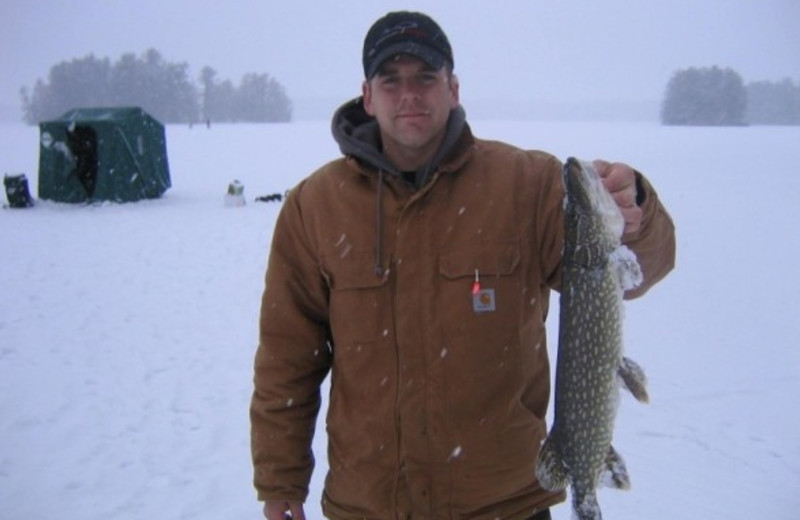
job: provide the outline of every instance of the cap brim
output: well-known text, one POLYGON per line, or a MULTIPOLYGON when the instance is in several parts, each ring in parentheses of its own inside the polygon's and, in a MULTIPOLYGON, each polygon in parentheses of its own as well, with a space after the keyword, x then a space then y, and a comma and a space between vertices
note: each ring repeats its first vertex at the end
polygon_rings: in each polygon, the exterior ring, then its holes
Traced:
POLYGON ((372 59, 370 67, 367 71, 366 79, 370 79, 375 75, 382 64, 387 60, 395 55, 404 54, 415 56, 437 70, 442 68, 447 62, 447 58, 441 53, 431 47, 414 42, 407 41, 388 46, 384 49, 372 59))

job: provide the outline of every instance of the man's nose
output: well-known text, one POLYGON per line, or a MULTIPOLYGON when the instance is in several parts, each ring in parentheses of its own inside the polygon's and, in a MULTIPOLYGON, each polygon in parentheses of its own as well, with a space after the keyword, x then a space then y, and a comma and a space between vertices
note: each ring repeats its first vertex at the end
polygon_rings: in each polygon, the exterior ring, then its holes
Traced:
POLYGON ((403 78, 400 82, 400 92, 402 97, 420 98, 421 94, 422 86, 421 81, 414 77, 407 78, 403 78))

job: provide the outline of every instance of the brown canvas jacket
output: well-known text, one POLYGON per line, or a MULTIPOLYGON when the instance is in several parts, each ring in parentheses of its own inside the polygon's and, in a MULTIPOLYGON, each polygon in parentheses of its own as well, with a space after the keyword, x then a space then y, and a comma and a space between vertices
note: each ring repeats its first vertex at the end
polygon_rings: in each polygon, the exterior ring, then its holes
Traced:
MULTIPOLYGON (((454 123, 457 134, 420 188, 412 185, 387 167, 368 162, 370 152, 358 151, 327 164, 296 187, 285 202, 275 228, 262 304, 251 416, 255 483, 260 499, 305 500, 312 471, 311 441, 321 400, 319 386, 330 371, 330 393, 327 419, 329 469, 323 497, 324 514, 333 519, 522 519, 565 498, 539 488, 533 471, 539 446, 546 433, 545 416, 551 383, 544 327, 551 289, 558 289, 563 232, 563 190, 560 161, 550 155, 474 138, 467 124, 454 123)), ((674 257, 673 224, 648 182, 640 177, 646 223, 627 243, 639 256, 646 280, 633 296, 642 294, 672 268, 674 257)))

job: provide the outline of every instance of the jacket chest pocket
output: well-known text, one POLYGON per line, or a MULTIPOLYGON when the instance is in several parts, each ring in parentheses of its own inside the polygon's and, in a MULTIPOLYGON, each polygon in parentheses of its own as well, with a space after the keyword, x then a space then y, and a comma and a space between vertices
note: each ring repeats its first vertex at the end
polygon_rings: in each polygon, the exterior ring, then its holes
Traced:
POLYGON ((376 276, 374 266, 374 251, 351 251, 344 255, 330 255, 323 258, 322 272, 330 288, 330 320, 331 332, 338 343, 372 342, 385 335, 389 327, 388 318, 389 314, 386 289, 387 276, 376 276))
POLYGON ((467 244, 440 252, 438 259, 438 270, 441 288, 439 304, 448 310, 448 335, 474 334, 486 326, 493 328, 504 324, 510 328, 517 324, 520 299, 525 288, 521 287, 520 268, 521 253, 519 239, 512 238, 503 240, 490 240, 467 244))
POLYGON ((465 277, 473 277, 476 270, 488 276, 507 276, 513 274, 520 261, 520 245, 518 239, 510 239, 502 241, 483 241, 477 244, 442 251, 439 255, 439 273, 447 279, 455 280, 465 277))

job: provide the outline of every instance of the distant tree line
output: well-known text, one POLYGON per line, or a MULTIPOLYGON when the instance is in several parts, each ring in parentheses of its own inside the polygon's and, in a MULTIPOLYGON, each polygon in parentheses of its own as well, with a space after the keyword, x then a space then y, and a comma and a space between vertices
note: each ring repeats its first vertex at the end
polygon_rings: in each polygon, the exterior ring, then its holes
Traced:
POLYGON ((104 106, 139 106, 164 123, 192 123, 200 121, 229 122, 290 122, 292 115, 292 104, 281 84, 269 75, 252 73, 245 75, 238 86, 227 80, 219 80, 215 71, 209 67, 202 68, 199 86, 190 79, 189 66, 185 63, 171 63, 164 60, 158 51, 151 49, 139 57, 131 53, 122 55, 113 65, 108 58, 99 59, 92 55, 54 65, 51 69, 47 81, 38 80, 30 92, 26 87, 21 90, 22 106, 25 121, 31 124, 54 118, 73 108, 104 106))
POLYGON ((773 125, 800 125, 800 86, 788 78, 779 82, 759 81, 745 85, 740 75, 732 69, 714 66, 705 68, 691 68, 677 71, 669 81, 661 108, 661 123, 667 125, 675 125, 738 126, 750 124, 773 125))
POLYGON ((201 103, 204 120, 225 121, 263 122, 268 121, 279 122, 290 121, 292 114, 292 106, 287 97, 282 86, 274 79, 265 74, 247 73, 242 79, 238 87, 234 86, 229 80, 218 80, 216 71, 209 67, 204 67, 201 72, 200 78, 202 90, 201 97, 201 103))
POLYGON ((748 109, 748 123, 753 124, 776 125, 800 125, 800 83, 796 83, 790 79, 786 78, 778 82, 761 81, 757 82, 752 82, 747 85, 748 109))

